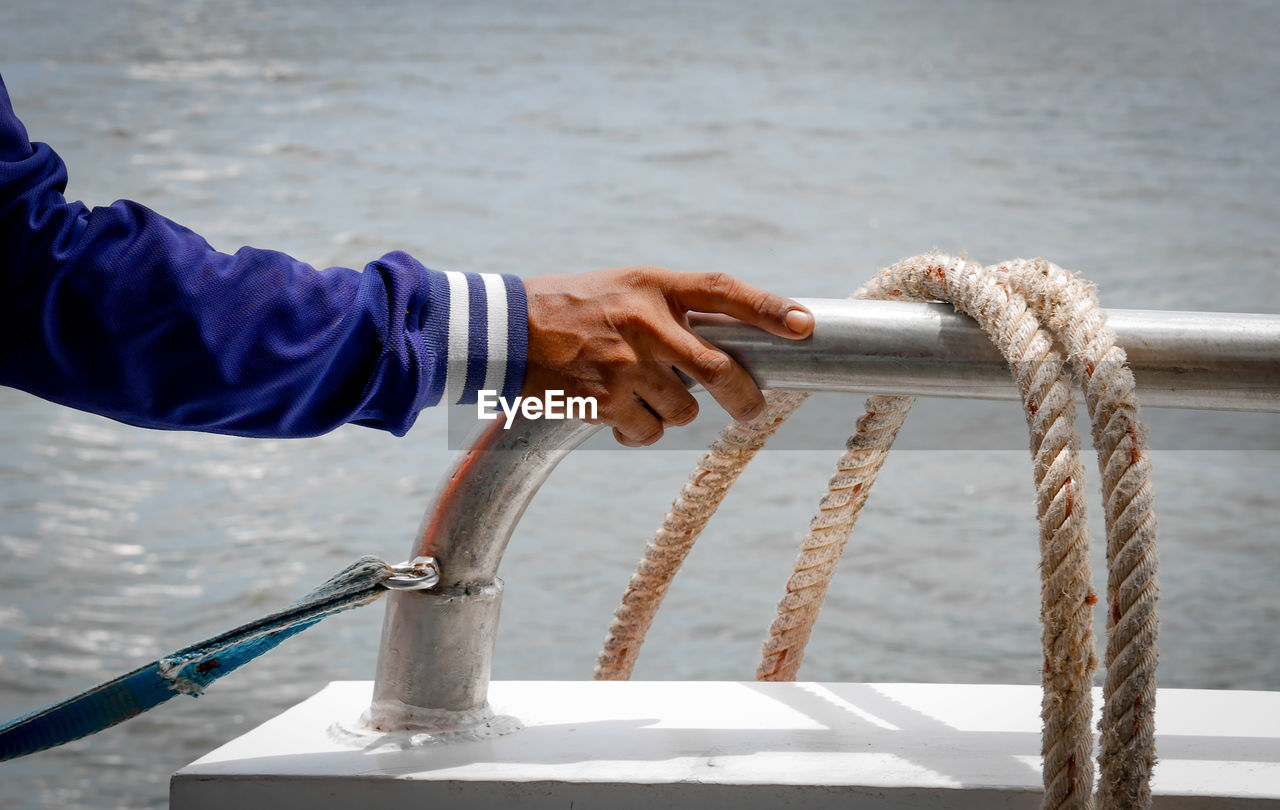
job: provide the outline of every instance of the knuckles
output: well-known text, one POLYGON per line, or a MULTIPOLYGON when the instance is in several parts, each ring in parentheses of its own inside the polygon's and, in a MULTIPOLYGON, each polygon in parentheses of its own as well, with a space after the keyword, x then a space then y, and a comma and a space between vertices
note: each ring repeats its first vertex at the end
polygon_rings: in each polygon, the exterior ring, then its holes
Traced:
POLYGON ((618 333, 624 336, 630 341, 641 339, 652 339, 660 333, 660 325, 654 315, 650 311, 634 308, 629 308, 612 315, 611 321, 618 333))
POLYGON ((718 298, 731 298, 736 291, 738 283, 736 279, 724 272, 713 272, 705 275, 703 281, 703 289, 708 295, 718 298))
POLYGON ((693 358, 693 364, 699 373, 701 382, 708 386, 717 386, 727 381, 732 371, 733 365, 729 357, 722 353, 710 350, 704 350, 693 358))
POLYGON ((634 289, 656 287, 662 286, 664 276, 669 275, 673 272, 653 266, 643 265, 624 268, 619 271, 619 281, 626 286, 634 289))
POLYGON ((780 299, 767 293, 762 293, 754 297, 750 304, 752 311, 758 318, 778 321, 782 321, 788 308, 786 304, 780 299))
POLYGON ((699 412, 699 407, 696 401, 691 398, 675 409, 670 418, 673 423, 678 426, 686 425, 692 422, 697 416, 699 412))

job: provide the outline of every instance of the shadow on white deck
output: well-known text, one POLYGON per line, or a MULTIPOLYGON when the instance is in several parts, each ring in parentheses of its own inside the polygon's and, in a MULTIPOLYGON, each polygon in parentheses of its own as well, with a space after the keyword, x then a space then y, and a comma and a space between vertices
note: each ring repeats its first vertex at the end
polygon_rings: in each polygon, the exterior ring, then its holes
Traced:
MULTIPOLYGON (((360 751, 335 741, 328 729, 336 722, 351 723, 370 702, 371 682, 334 682, 311 698, 177 772, 171 786, 171 810, 289 810, 410 805, 462 810, 477 808, 646 810, 668 808, 744 810, 748 808, 1038 808, 1039 800, 1040 687, 995 685, 713 682, 572 682, 494 682, 489 696, 496 712, 517 717, 526 728, 503 738, 402 750, 376 741, 360 751)), ((1160 689, 1157 706, 1157 809, 1280 807, 1280 693, 1160 689)), ((1095 689, 1095 716, 1102 700, 1095 689)))

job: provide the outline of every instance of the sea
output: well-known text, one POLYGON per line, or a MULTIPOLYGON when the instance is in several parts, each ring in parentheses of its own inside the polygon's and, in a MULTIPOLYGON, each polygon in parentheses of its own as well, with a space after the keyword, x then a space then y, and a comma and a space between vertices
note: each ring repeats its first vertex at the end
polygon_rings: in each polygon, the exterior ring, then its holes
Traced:
MULTIPOLYGON (((1263 0, 1098 2, 743 0, 625 3, 584 0, 347 3, 336 0, 67 0, 53 4, 0 0, 0 73, 33 139, 50 143, 69 165, 68 197, 93 206, 129 198, 162 212, 230 253, 245 244, 284 251, 318 266, 361 267, 389 250, 408 250, 431 268, 536 275, 640 264, 729 273, 790 296, 840 298, 896 259, 938 247, 985 262, 1041 255, 1094 281, 1104 307, 1280 313, 1280 6, 1263 0)), ((363 553, 403 560, 436 485, 462 444, 451 438, 466 412, 427 410, 403 439, 354 425, 311 440, 264 440, 140 429, 0 388, 0 719, 17 716, 290 602, 363 553)), ((806 680, 1039 683, 1038 564, 1030 458, 1017 404, 936 399, 917 406, 852 535, 800 673, 806 680), (966 431, 968 418, 1007 425, 1007 431, 966 431)), ((1280 416, 1148 410, 1160 532, 1162 686, 1280 690, 1280 416)), ((526 512, 500 570, 507 587, 493 671, 496 679, 585 679, 636 560, 701 451, 675 430, 653 449, 624 450, 602 438, 564 461, 526 512)), ((373 678, 383 607, 378 605, 329 619, 192 699, 183 697, 98 736, 0 766, 0 808, 163 808, 170 773, 336 680, 373 678)), ((749 680, 808 519, 861 407, 854 396, 810 426, 827 438, 766 449, 747 471, 677 576, 638 663, 635 678, 749 680)), ((1095 581, 1105 581, 1097 478, 1087 451, 1095 581)), ((710 436, 726 417, 707 399, 696 426, 710 436)))

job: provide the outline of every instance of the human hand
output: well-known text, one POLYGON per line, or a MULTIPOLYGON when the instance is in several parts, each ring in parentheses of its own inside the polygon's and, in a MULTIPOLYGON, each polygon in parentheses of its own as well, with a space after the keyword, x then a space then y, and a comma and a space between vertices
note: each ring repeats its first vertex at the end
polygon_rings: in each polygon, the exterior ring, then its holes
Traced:
POLYGON ((521 395, 539 397, 547 390, 563 390, 566 396, 593 396, 598 402, 598 421, 612 427, 616 440, 627 447, 656 443, 667 426, 689 424, 698 414, 698 405, 673 368, 702 384, 733 418, 744 421, 763 415, 766 403, 757 384, 737 362, 690 329, 686 315, 690 311, 723 313, 785 338, 803 339, 813 332, 813 316, 795 301, 761 290, 724 273, 684 273, 653 267, 628 267, 574 275, 554 275, 531 278, 524 281, 528 305, 528 365, 521 395))

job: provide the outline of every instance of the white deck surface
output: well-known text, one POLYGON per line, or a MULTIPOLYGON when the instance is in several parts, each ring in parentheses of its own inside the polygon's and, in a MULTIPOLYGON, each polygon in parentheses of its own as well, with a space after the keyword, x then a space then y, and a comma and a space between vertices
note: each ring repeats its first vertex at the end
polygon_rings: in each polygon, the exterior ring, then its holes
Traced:
MULTIPOLYGON (((1037 808, 1039 800, 1039 688, 1035 686, 916 684, 574 681, 570 682, 493 682, 490 697, 495 711, 519 718, 525 729, 500 738, 403 750, 373 741, 363 751, 335 742, 328 729, 338 720, 349 724, 369 704, 371 682, 334 682, 311 698, 177 772, 171 787, 171 810, 278 810, 407 806, 467 810, 471 808, 605 808, 609 810, 692 808, 1037 808)), ((1154 785, 1158 809, 1280 807, 1280 693, 1161 689, 1157 706, 1158 766, 1154 785)))

